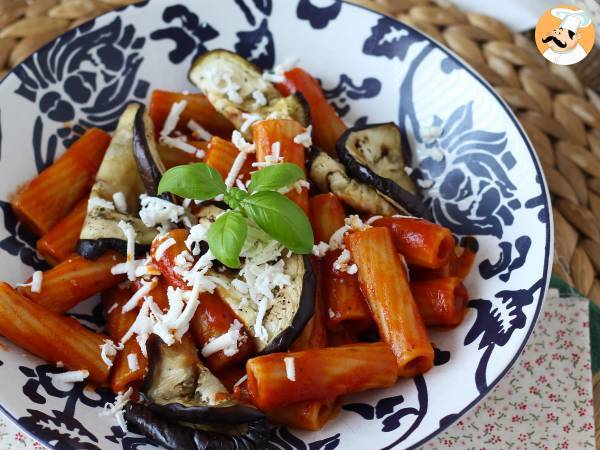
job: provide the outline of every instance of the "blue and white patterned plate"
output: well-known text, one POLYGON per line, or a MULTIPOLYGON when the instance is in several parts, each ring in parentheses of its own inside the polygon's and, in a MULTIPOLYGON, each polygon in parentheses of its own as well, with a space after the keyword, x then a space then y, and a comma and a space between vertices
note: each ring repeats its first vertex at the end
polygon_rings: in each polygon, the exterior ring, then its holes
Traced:
MULTIPOLYGON (((466 283, 472 299, 464 323, 452 331, 432 331, 430 337, 437 347, 435 367, 424 376, 402 380, 395 387, 348 397, 338 418, 314 434, 286 428, 274 428, 270 449, 374 449, 415 447, 446 427, 481 399, 512 365, 533 329, 547 286, 553 247, 551 215, 547 189, 533 148, 507 106, 482 78, 452 53, 414 29, 360 7, 331 0, 177 0, 163 0, 129 7, 103 16, 60 37, 21 64, 0 85, 0 205, 4 222, 0 230, 0 278, 17 283, 45 265, 35 253, 35 239, 14 217, 6 200, 16 187, 50 164, 60 152, 90 125, 112 130, 123 106, 130 100, 144 101, 152 89, 193 90, 186 77, 192 59, 208 49, 232 49, 267 69, 291 56, 299 57, 301 65, 320 78, 329 99, 348 124, 394 120, 404 129, 404 142, 420 165, 419 176, 429 188, 427 193, 437 220, 460 236, 475 235, 479 245, 476 264, 466 283)), ((99 408, 113 397, 107 391, 89 391, 79 384, 67 392, 54 385, 48 374, 60 371, 8 343, 0 349, 0 407, 26 431, 55 449, 127 449, 152 448, 145 438, 123 433, 109 418, 98 418, 99 408)), ((92 301, 80 308, 76 316, 92 327, 101 325, 101 314, 92 301)))

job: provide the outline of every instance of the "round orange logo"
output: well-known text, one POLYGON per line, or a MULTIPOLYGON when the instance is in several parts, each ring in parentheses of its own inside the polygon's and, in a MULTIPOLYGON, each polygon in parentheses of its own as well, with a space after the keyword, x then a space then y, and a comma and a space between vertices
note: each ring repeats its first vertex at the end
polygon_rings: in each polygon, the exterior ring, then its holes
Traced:
POLYGON ((546 59, 553 63, 561 65, 569 65, 574 64, 584 59, 593 48, 595 36, 594 25, 590 17, 585 11, 570 5, 561 5, 545 12, 538 21, 535 32, 535 41, 538 49, 546 59))

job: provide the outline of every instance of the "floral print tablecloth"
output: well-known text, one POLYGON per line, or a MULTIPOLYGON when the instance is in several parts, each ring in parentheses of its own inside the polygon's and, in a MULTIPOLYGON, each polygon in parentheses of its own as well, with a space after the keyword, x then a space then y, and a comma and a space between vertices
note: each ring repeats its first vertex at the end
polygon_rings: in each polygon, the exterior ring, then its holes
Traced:
MULTIPOLYGON (((583 299, 559 297, 557 290, 551 290, 547 299, 539 322, 519 361, 483 402, 458 422, 424 446, 424 450, 449 448, 471 450, 488 450, 565 449, 580 450, 594 448, 594 432, 590 353, 588 300, 583 299)), ((32 440, 5 418, 0 417, 0 450, 42 450, 43 446, 32 440)))

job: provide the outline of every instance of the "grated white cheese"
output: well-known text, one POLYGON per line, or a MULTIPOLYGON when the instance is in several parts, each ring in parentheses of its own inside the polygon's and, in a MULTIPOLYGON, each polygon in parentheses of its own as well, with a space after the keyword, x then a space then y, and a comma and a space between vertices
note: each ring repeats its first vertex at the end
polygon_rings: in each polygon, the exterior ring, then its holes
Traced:
POLYGON ((61 361, 57 361, 55 365, 57 366, 55 367, 62 368, 64 367, 64 363, 61 361))
POLYGON ((225 184, 229 189, 234 185, 245 162, 247 157, 247 152, 240 151, 236 157, 225 180, 225 184))
POLYGON ((103 344, 100 345, 101 353, 101 357, 104 363, 109 367, 113 367, 113 362, 112 358, 117 355, 117 351, 124 349, 122 344, 116 346, 112 340, 105 339, 103 344))
POLYGON ((188 121, 187 125, 188 129, 189 129, 194 132, 196 136, 203 140, 208 141, 214 136, 197 122, 192 119, 188 121))
POLYGON ((309 125, 303 133, 299 134, 294 137, 294 143, 303 145, 304 147, 308 148, 312 146, 312 137, 311 139, 312 131, 312 125, 309 125))
POLYGON ((170 237, 159 244, 159 245, 156 249, 156 251, 154 257, 157 261, 161 259, 164 255, 166 251, 174 245, 176 244, 176 240, 174 238, 170 237))
POLYGON ((111 210, 115 210, 115 207, 113 203, 99 197, 93 196, 95 197, 90 197, 88 201, 87 210, 88 212, 92 210, 97 207, 98 207, 111 210))
POLYGON ((74 371, 71 371, 54 374, 52 373, 48 373, 49 378, 50 377, 57 388, 64 391, 71 389, 73 384, 77 382, 82 382, 89 376, 89 372, 86 370, 78 370, 74 371))
POLYGON ((130 402, 133 392, 133 388, 129 387, 126 392, 119 392, 116 397, 114 403, 106 403, 102 412, 98 413, 100 417, 107 416, 114 416, 118 424, 124 432, 127 432, 127 426, 126 421, 124 417, 124 413, 123 408, 130 402))
POLYGON ((165 229, 171 228, 171 223, 176 223, 182 220, 182 216, 185 216, 186 210, 181 206, 158 197, 152 197, 145 194, 140 194, 140 200, 141 208, 139 212, 139 215, 143 223, 148 227, 154 227, 159 225, 165 229))
POLYGON ((333 319, 336 315, 334 311, 330 308, 328 308, 328 315, 330 319, 333 319))
POLYGON ((417 184, 422 188, 427 189, 432 187, 434 183, 434 181, 430 179, 425 180, 421 179, 417 179, 417 184))
POLYGON ((267 100, 263 92, 259 90, 257 90, 252 93, 253 100, 254 99, 257 106, 264 106, 267 104, 267 100))
POLYGON ((255 148, 254 144, 251 144, 246 141, 242 135, 238 130, 234 130, 232 134, 231 141, 238 149, 240 152, 249 153, 255 153, 255 148))
POLYGON ((121 213, 126 214, 127 212, 127 202, 124 193, 119 191, 119 192, 114 193, 112 197, 113 199, 114 207, 115 205, 117 211, 121 213))
POLYGON ((431 144, 435 142, 443 133, 443 128, 438 126, 432 126, 428 127, 420 127, 420 133, 424 143, 427 144, 431 144))
POLYGON ((405 166, 404 169, 405 173, 410 176, 413 172, 414 170, 415 169, 409 166, 405 166))
POLYGON ((293 357, 284 357, 283 360, 285 365, 286 373, 287 378, 291 381, 294 382, 296 381, 295 362, 295 358, 293 357))
POLYGON ((232 356, 238 352, 239 343, 242 343, 245 336, 241 334, 242 325, 236 318, 226 333, 210 341, 203 347, 201 352, 203 357, 207 358, 222 350, 225 356, 232 356))
POLYGON ((334 270, 336 270, 342 272, 347 272, 349 269, 349 264, 351 261, 351 256, 350 252, 346 249, 344 249, 336 260, 333 265, 334 270))
POLYGON ((326 243, 321 241, 317 244, 313 245, 312 254, 318 258, 321 258, 325 256, 325 255, 329 250, 329 245, 326 243))
POLYGON ((128 265, 127 272, 128 278, 131 282, 135 280, 135 266, 134 262, 135 254, 135 248, 136 232, 131 224, 121 220, 118 224, 118 226, 122 231, 126 238, 127 242, 126 263, 128 265))
POLYGON ((187 100, 181 100, 183 101, 173 103, 168 115, 163 126, 161 133, 160 132, 161 137, 167 137, 174 131, 177 126, 181 114, 187 106, 187 100))
POLYGON ((233 385, 234 388, 239 386, 245 382, 248 378, 247 374, 243 376, 233 385))
POLYGON ((353 265, 348 266, 345 271, 349 274, 352 275, 356 274, 358 272, 358 268, 356 264, 351 264, 353 265))
POLYGON ((367 225, 371 225, 376 221, 384 217, 380 215, 376 215, 371 217, 365 222, 367 225))
POLYGON ((303 189, 310 189, 310 184, 307 180, 301 179, 295 182, 291 185, 290 186, 279 189, 278 192, 282 194, 286 194, 294 189, 297 193, 301 193, 303 189))
POLYGON ((15 285, 18 287, 30 287, 31 293, 40 293, 42 289, 43 275, 43 271, 35 271, 32 275, 32 279, 30 283, 19 283, 15 285))
POLYGON ((195 256, 199 255, 201 251, 200 243, 207 240, 208 232, 210 225, 206 223, 200 222, 190 229, 189 234, 185 242, 186 246, 192 253, 195 256))
POLYGON ((242 87, 231 79, 231 74, 227 72, 222 72, 220 76, 216 76, 215 79, 216 84, 213 85, 214 89, 221 93, 226 94, 230 101, 236 104, 241 104, 243 101, 243 99, 238 92, 242 87))
POLYGON ((107 315, 112 313, 118 306, 118 302, 117 304, 116 302, 111 305, 111 306, 107 311, 107 315))
POLYGON ((124 313, 128 312, 136 308, 140 300, 145 297, 157 286, 158 282, 158 278, 153 278, 150 282, 142 281, 142 285, 123 306, 121 310, 124 313))
POLYGON ((281 83, 286 81, 285 72, 290 70, 296 66, 298 62, 298 58, 287 57, 281 64, 274 67, 273 71, 267 71, 263 72, 262 78, 266 81, 274 83, 281 83))
POLYGON ((165 136, 160 138, 160 142, 167 146, 181 150, 189 154, 195 154, 198 158, 202 158, 205 156, 205 152, 188 143, 182 138, 176 138, 165 136), (202 156, 197 156, 200 154, 202 156))
POLYGON ((261 120, 262 116, 258 114, 256 114, 242 113, 242 118, 245 119, 239 130, 243 133, 244 133, 256 122, 261 120))
POLYGON ((137 356, 135 353, 131 353, 127 355, 127 360, 129 369, 132 371, 136 371, 140 368, 137 356))
POLYGON ((236 181, 236 186, 241 190, 245 192, 247 192, 247 187, 240 178, 237 178, 236 181))

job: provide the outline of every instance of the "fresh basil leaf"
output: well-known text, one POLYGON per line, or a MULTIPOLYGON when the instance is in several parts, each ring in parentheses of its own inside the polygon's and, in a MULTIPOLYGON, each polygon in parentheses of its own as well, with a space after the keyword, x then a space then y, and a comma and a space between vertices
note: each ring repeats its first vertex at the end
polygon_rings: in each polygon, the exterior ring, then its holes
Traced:
POLYGON ((226 193, 226 187, 218 171, 211 167, 203 163, 198 163, 194 164, 184 165, 174 167, 165 172, 161 179, 158 188, 158 194, 169 192, 181 197, 200 200, 206 200, 211 199, 218 195, 226 193))
POLYGON ((304 211, 296 204, 280 193, 272 191, 262 191, 249 196, 241 202, 241 206, 246 215, 271 237, 276 240, 295 253, 304 254, 309 254, 312 250, 314 239, 310 222, 304 211))
POLYGON ((281 163, 266 167, 251 174, 251 181, 248 187, 249 192, 269 191, 276 191, 279 189, 287 187, 299 180, 305 178, 304 172, 298 165, 291 163, 281 163))
POLYGON ((248 192, 246 192, 238 188, 230 188, 226 194, 225 194, 223 199, 226 204, 232 209, 238 209, 241 201, 245 198, 249 196, 248 192))
POLYGON ((228 211, 218 217, 208 230, 207 240, 210 250, 217 259, 228 267, 233 268, 240 268, 241 265, 239 256, 247 236, 248 228, 245 218, 238 211, 228 211))

